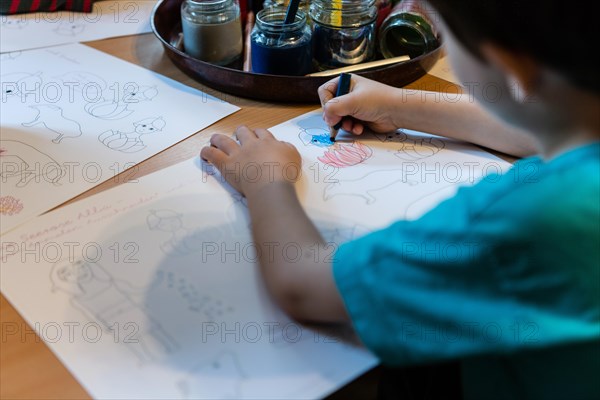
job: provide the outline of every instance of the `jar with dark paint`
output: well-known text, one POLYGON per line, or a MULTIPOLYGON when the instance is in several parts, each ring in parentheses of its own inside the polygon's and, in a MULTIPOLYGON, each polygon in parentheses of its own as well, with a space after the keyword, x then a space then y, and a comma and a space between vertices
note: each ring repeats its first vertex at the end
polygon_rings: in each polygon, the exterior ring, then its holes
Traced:
POLYGON ((239 6, 236 0, 185 0, 181 7, 181 13, 184 49, 186 53, 197 59, 219 65, 228 65, 240 58, 242 53, 243 45, 239 6))
POLYGON ((440 45, 436 28, 431 17, 432 13, 427 8, 426 3, 420 0, 403 0, 396 5, 388 16, 383 22, 379 30, 379 48, 384 58, 390 58, 405 55, 414 58, 429 52, 433 50, 440 45))
POLYGON ((289 24, 284 24, 286 12, 284 8, 277 7, 264 9, 257 14, 254 28, 251 35, 252 72, 266 74, 300 76, 312 72, 312 33, 310 28, 307 24, 306 14, 299 9, 293 22, 289 24))
POLYGON ((375 54, 375 37, 377 10, 374 0, 312 0, 310 8, 310 15, 312 19, 314 30, 313 34, 314 52, 315 61, 319 70, 326 70, 371 61, 375 54))

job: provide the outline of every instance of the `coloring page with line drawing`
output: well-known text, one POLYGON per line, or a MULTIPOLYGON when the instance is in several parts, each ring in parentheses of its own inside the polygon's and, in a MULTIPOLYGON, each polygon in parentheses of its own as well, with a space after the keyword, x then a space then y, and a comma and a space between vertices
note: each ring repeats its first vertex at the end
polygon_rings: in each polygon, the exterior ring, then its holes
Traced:
MULTIPOLYGON (((93 40, 151 32, 150 21, 150 15, 157 0, 110 0, 94 2, 92 13, 87 13, 68 11, 28 13, 8 16, 4 15, 0 16, 0 53, 15 52, 32 49, 93 40)), ((2 54, 2 60, 16 56, 2 54)))
POLYGON ((2 61, 1 81, 2 111, 0 118, 0 211, 3 233, 26 220, 42 213, 76 196, 125 170, 130 168, 129 177, 135 176, 135 165, 238 110, 235 106, 140 67, 80 44, 73 44, 24 52, 14 59, 2 61))
MULTIPOLYGON (((94 398, 166 398, 189 399, 280 398, 299 399, 322 398, 376 365, 377 359, 358 345, 349 332, 320 332, 290 321, 269 298, 258 270, 256 248, 252 241, 246 199, 227 185, 215 168, 195 158, 38 217, 1 237, 2 292, 94 398)), ((509 164, 471 145, 416 132, 400 131, 385 135, 364 135, 358 138, 340 132, 336 144, 330 142, 328 129, 317 110, 270 129, 279 138, 296 144, 303 158, 303 174, 297 185, 300 200, 326 241, 331 244, 322 256, 333 259, 336 247, 399 219, 414 219, 451 195, 460 185, 471 185, 485 174, 505 171, 509 164)), ((293 243, 273 243, 272 249, 300 261, 304 256, 293 243)))
MULTIPOLYGON (((162 170, 38 217, 3 236, 1 240, 2 276, 1 291, 93 398, 112 399, 134 398, 165 399, 307 399, 322 398, 376 365, 377 359, 358 344, 347 328, 341 331, 317 331, 289 319, 270 299, 256 265, 257 255, 250 233, 244 198, 220 182, 211 168, 204 168, 197 158, 162 170)), ((329 241, 340 243, 355 238, 364 233, 361 226, 347 225, 322 214, 317 223, 329 241)), ((294 244, 274 245, 274 250, 294 254, 294 244)))
POLYGON ((351 220, 359 216, 371 228, 382 227, 399 219, 416 219, 441 201, 452 196, 461 185, 473 185, 485 175, 505 172, 511 164, 472 145, 420 132, 405 130, 384 134, 365 133, 359 136, 340 131, 334 144, 330 140, 329 129, 323 121, 319 110, 298 117, 270 129, 277 138, 291 143, 297 147, 303 157, 302 176, 298 184, 298 193, 308 212, 326 213, 342 220, 351 220))

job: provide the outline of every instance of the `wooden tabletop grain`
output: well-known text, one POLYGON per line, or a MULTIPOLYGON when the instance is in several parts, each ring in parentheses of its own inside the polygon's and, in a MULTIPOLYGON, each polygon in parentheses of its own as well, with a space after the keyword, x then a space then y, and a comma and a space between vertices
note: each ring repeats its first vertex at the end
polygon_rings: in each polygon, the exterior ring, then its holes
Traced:
MULTIPOLYGON (((197 155, 208 137, 215 133, 231 133, 238 125, 247 125, 254 128, 262 127, 267 128, 278 124, 319 107, 319 104, 283 104, 262 102, 234 96, 218 92, 194 81, 175 67, 165 55, 159 42, 152 34, 144 34, 85 43, 97 49, 164 75, 241 107, 240 111, 216 123, 141 163, 136 171, 135 175, 127 174, 128 179, 135 179, 197 155)), ((1 327, 0 350, 0 399, 89 399, 89 395, 35 333, 14 308, 4 297, 0 295, 0 321, 1 327)), ((455 85, 432 76, 427 75, 406 87, 414 89, 449 92, 456 92, 460 90, 455 85)), ((68 204, 126 182, 127 178, 109 180, 65 203, 68 204)), ((363 398, 373 391, 358 387, 352 391, 352 397, 363 398)))

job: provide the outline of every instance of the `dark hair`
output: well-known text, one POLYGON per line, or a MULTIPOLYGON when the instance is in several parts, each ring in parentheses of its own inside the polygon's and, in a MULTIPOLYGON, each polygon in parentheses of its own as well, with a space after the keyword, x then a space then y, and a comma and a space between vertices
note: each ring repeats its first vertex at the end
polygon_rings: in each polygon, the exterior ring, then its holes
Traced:
POLYGON ((482 42, 489 41, 510 50, 531 56, 540 63, 555 70, 575 85, 582 89, 600 94, 600 75, 598 74, 597 49, 600 33, 600 18, 598 2, 594 0, 470 0, 427 0, 456 37, 471 53, 481 58, 479 49, 482 42))

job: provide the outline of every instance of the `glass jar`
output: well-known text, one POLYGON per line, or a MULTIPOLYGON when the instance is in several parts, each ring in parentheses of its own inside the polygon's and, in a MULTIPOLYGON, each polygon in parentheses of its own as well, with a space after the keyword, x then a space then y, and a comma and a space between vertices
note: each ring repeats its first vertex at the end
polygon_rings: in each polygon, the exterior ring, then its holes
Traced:
POLYGON ((314 54, 318 69, 323 70, 347 66, 369 61, 375 56, 375 27, 377 12, 374 0, 313 0, 310 7, 310 15, 313 21, 314 33, 314 54))
POLYGON ((181 13, 184 49, 186 53, 197 59, 219 65, 228 65, 240 58, 243 48, 242 31, 239 4, 233 0, 185 0, 181 7, 181 13))
POLYGON ((251 54, 252 72, 267 74, 300 76, 312 72, 312 32, 306 21, 306 14, 299 9, 293 22, 289 24, 284 24, 286 9, 278 7, 262 9, 257 15, 254 28, 251 35, 251 54))
POLYGON ((439 46, 439 42, 436 30, 426 10, 422 5, 422 1, 416 0, 403 0, 394 7, 389 15, 382 24, 379 31, 379 47, 383 57, 390 58, 405 55, 414 58, 433 50, 439 46))
MULTIPOLYGON (((287 8, 289 4, 289 0, 265 0, 263 3, 263 8, 282 7, 287 8)), ((303 11, 308 15, 310 3, 310 0, 301 0, 299 5, 299 9, 303 11)))

